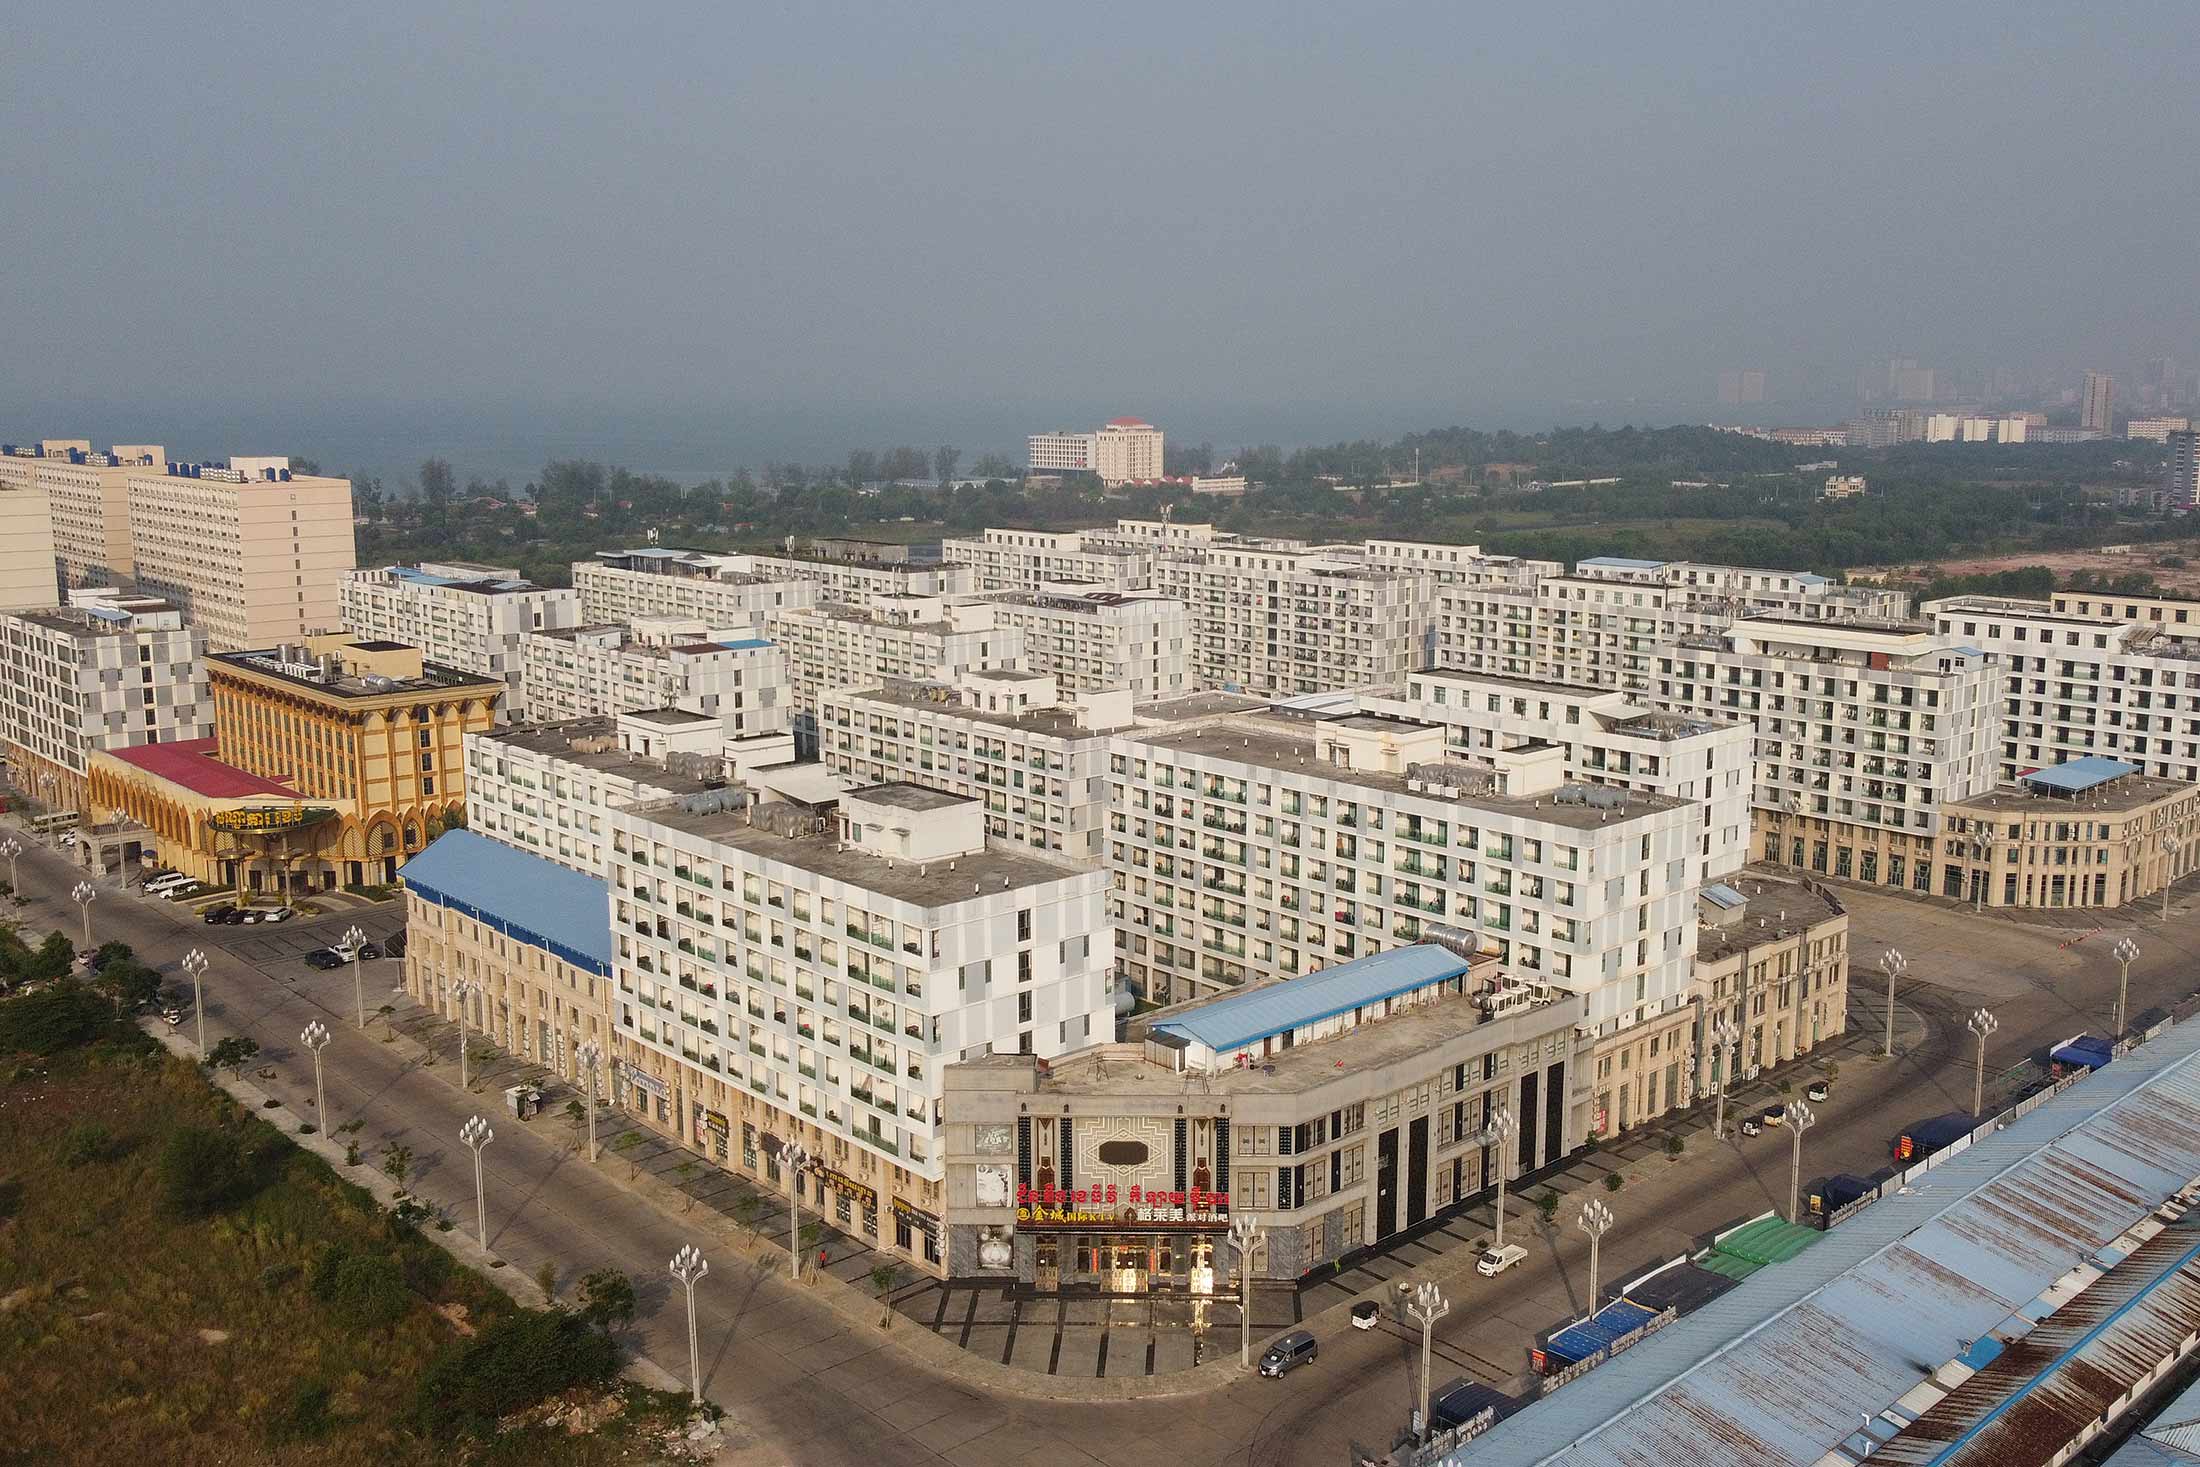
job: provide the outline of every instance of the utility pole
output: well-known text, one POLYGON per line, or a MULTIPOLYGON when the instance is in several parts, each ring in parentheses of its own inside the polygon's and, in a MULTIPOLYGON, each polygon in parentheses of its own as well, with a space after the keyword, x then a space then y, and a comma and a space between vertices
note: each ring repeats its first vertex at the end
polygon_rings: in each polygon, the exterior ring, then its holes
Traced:
POLYGON ((1227 1235, 1228 1242, 1239 1254, 1241 1309, 1241 1366, 1250 1365, 1249 1351, 1251 1284, 1254 1252, 1264 1243, 1266 1234, 1250 1217, 1241 1216, 1232 1219, 1227 1235))
POLYGON ((485 1120, 477 1113, 461 1126, 459 1134, 461 1140, 473 1153, 477 1192, 477 1228, 481 1244, 485 1251, 488 1247, 482 1150, 493 1140, 493 1131, 485 1120))
POLYGON ((301 1042, 312 1054, 316 1085, 317 1129, 325 1136, 330 1130, 323 1077, 323 1051, 330 1041, 331 1035, 324 1025, 313 1019, 301 1033, 301 1042))
POLYGON ((1423 1281, 1416 1284, 1406 1298, 1403 1306, 1406 1314, 1421 1326, 1423 1336, 1420 1366, 1418 1405, 1414 1424, 1421 1440, 1426 1441, 1429 1435, 1429 1403, 1433 1325, 1448 1313, 1449 1303, 1434 1282, 1423 1281))
POLYGON ((1986 1065, 1987 1040, 1998 1028, 1998 1020, 1994 1014, 1981 1007, 1969 1019, 1966 1026, 1977 1037, 1978 1045, 1976 1062, 1973 1113, 1975 1119, 1983 1113, 1983 1084, 1986 1065))
POLYGON ((191 977, 194 990, 194 1012, 200 1056, 203 1061, 207 1054, 204 1020, 205 1010, 203 999, 203 977, 211 964, 202 950, 195 948, 187 953, 180 963, 181 969, 191 977))
POLYGON ((89 953, 92 949, 90 919, 91 903, 97 898, 97 889, 88 881, 79 881, 72 890, 71 896, 80 906, 82 918, 82 950, 89 953))
POLYGON ((1894 1054, 1895 1014, 1895 989, 1897 980, 1907 974, 1908 961, 1898 949, 1889 948, 1880 958, 1880 965, 1887 978, 1887 1021, 1884 1057, 1891 1059, 1894 1054))
POLYGON ((17 861, 24 848, 19 839, 10 834, 4 841, 0 841, 0 856, 5 856, 9 864, 9 886, 12 894, 20 896, 20 885, 17 869, 17 861))
POLYGON ((2171 888, 2176 876, 2175 865, 2180 843, 2174 834, 2165 834, 2161 839, 2161 847, 2165 857, 2165 866, 2162 896, 2162 917, 2166 921, 2169 915, 2171 888))
POLYGON ((470 999, 479 991, 479 985, 470 980, 460 978, 452 981, 449 990, 457 1011, 459 1034, 459 1053, 462 1089, 470 1089, 468 1049, 466 1034, 466 1021, 470 999))
POLYGON ((1501 1105, 1496 1108, 1481 1135, 1482 1144, 1495 1147, 1497 1152, 1496 1212, 1494 1249, 1502 1249, 1504 1245, 1505 1199, 1505 1184, 1508 1176, 1510 1143, 1517 1134, 1518 1122, 1509 1106, 1501 1105))
POLYGON ((1590 1238, 1591 1248, 1587 1315, 1592 1318, 1598 1310, 1600 1250, 1601 1236, 1614 1225, 1615 1216, 1609 1206, 1600 1199, 1591 1199, 1584 1206, 1578 1220, 1579 1225, 1590 1238))
POLYGON ((594 1163, 598 1156, 596 1137, 596 1118, 598 1083, 598 1071, 602 1058, 602 1047, 592 1040, 579 1045, 575 1057, 588 1073, 587 1111, 589 1160, 594 1163))
POLYGON ((349 951, 355 987, 355 997, 358 1027, 363 1033, 368 1026, 364 1006, 361 950, 366 940, 364 932, 356 925, 352 925, 342 935, 340 942, 349 951))
POLYGON ((2127 1005, 2129 972, 2140 951, 2138 944, 2131 937, 2127 936, 2119 940, 2113 951, 2120 967, 2119 991, 2115 1013, 2115 1025, 2112 1038, 2121 1039, 2127 1024, 2127 1005))
POLYGON ((1714 1137, 1718 1140, 1725 1140, 1723 1124, 1727 1093, 1739 1057, 1732 1054, 1740 1039, 1740 1029, 1731 1019, 1722 1017, 1711 1025, 1709 1032, 1712 1048, 1716 1102, 1714 1137))
POLYGON ((695 1286, 708 1272, 708 1264, 694 1245, 686 1245, 674 1256, 669 1265, 672 1276, 684 1286, 686 1292, 691 1374, 692 1404, 700 1405, 703 1398, 700 1386, 699 1345, 695 1299, 695 1286))
POLYGON ((799 1284, 802 1259, 799 1221, 801 1176, 810 1158, 806 1150, 798 1144, 790 1143, 781 1147, 779 1154, 780 1164, 788 1170, 790 1205, 790 1244, 791 1278, 799 1284))
POLYGON ((1799 1224, 1800 1178, 1800 1158, 1803 1133, 1815 1123, 1815 1116, 1808 1106, 1800 1101, 1791 1101, 1785 1108, 1784 1117, 1792 1135, 1791 1180, 1789 1219, 1791 1223, 1799 1224))

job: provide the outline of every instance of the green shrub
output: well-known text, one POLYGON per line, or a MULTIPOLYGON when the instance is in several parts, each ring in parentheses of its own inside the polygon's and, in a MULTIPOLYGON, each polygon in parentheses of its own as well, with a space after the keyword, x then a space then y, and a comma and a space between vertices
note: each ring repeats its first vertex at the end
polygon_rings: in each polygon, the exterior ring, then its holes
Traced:
POLYGON ((76 1122, 63 1133, 60 1144, 60 1157, 64 1164, 73 1168, 104 1160, 110 1153, 114 1140, 106 1127, 94 1122, 76 1122))
POLYGON ((251 1158, 237 1139, 226 1132, 203 1128, 183 1128, 171 1134, 164 1146, 157 1169, 165 1203, 173 1214, 186 1218, 204 1217, 226 1210, 251 1194, 257 1183, 251 1158))
POLYGON ((600 1384, 610 1379, 618 1367, 618 1349, 579 1317, 559 1310, 540 1311, 520 1309, 488 1325, 475 1338, 448 1346, 424 1371, 416 1389, 414 1416, 418 1429, 441 1440, 455 1431, 487 1436, 499 1418, 575 1386, 600 1384))
POLYGON ((408 1313, 415 1300, 397 1263, 386 1256, 335 1249, 316 1258, 308 1277, 309 1289, 337 1321, 355 1329, 378 1329, 394 1324, 408 1313))
POLYGON ((264 1292, 272 1294, 281 1292, 300 1277, 303 1270, 296 1262, 282 1262, 263 1267, 258 1276, 258 1281, 264 1292))
POLYGON ((278 1445, 315 1440, 325 1435, 334 1423, 330 1411, 332 1392, 327 1383, 317 1380, 295 1382, 263 1424, 263 1433, 270 1444, 278 1445))
POLYGON ((1621 1173, 1615 1171, 1606 1173, 1603 1184, 1608 1191, 1616 1192, 1621 1189, 1624 1184, 1625 1178, 1621 1173))
POLYGON ((50 1055, 91 1043, 110 1026, 113 1011, 101 997, 72 979, 0 1002, 0 1053, 50 1055))
POLYGON ((586 1274, 580 1282, 581 1319, 601 1328, 608 1334, 631 1323, 636 1310, 636 1291, 630 1279, 619 1269, 607 1267, 586 1274))

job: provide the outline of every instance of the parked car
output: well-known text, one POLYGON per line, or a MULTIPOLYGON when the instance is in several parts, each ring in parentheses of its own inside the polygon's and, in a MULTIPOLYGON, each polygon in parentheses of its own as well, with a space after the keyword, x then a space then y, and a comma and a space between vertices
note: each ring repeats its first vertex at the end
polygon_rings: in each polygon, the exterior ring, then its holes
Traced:
POLYGON ((1785 1125, 1785 1114, 1784 1107, 1778 1105, 1765 1108, 1760 1117, 1763 1125, 1776 1127, 1785 1125))
POLYGON ((209 916, 206 920, 216 925, 241 925, 251 920, 251 914, 247 908, 228 906, 226 910, 220 910, 217 915, 209 916))
POLYGON ((308 966, 322 970, 328 970, 341 967, 346 961, 345 957, 333 949, 324 947, 309 951, 304 959, 308 966))
POLYGON ((1317 1358, 1319 1351, 1318 1343, 1309 1331, 1296 1330, 1279 1339, 1265 1350, 1256 1369, 1261 1376, 1279 1379, 1288 1372, 1317 1358))
POLYGON ((1372 1330, 1379 1324, 1381 1310, 1379 1304, 1372 1300, 1363 1300, 1353 1305, 1350 1314, 1352 1326, 1357 1329, 1372 1330))
POLYGON ((294 914, 293 909, 285 907, 261 911, 258 915, 257 920, 264 923, 277 923, 289 920, 294 914))
POLYGON ((160 895, 177 887, 193 884, 193 879, 179 872, 170 872, 152 878, 143 883, 142 890, 148 895, 160 895))
POLYGON ((205 894, 208 889, 205 885, 192 878, 167 887, 159 893, 163 899, 172 902, 191 899, 205 894))
POLYGON ((1744 1136, 1754 1137, 1762 1134, 1763 1128, 1758 1119, 1753 1117, 1744 1117, 1739 1123, 1739 1131, 1744 1136))
POLYGON ((1805 1089, 1806 1099, 1813 1102, 1825 1102, 1830 1096, 1830 1082, 1823 1079, 1811 1082, 1805 1089))
POLYGON ((1501 1248, 1485 1249, 1478 1258, 1475 1266, 1478 1273, 1487 1277, 1497 1276, 1523 1261, 1527 1255, 1527 1250, 1523 1245, 1509 1244, 1501 1248))
POLYGON ((233 903, 220 903, 202 910, 202 922, 207 925, 222 925, 240 910, 233 903))
MULTIPOLYGON (((362 961, 371 961, 380 959, 383 955, 382 949, 372 941, 362 942, 355 955, 362 961)), ((339 944, 331 949, 342 960, 348 962, 355 956, 354 951, 349 945, 339 944)))

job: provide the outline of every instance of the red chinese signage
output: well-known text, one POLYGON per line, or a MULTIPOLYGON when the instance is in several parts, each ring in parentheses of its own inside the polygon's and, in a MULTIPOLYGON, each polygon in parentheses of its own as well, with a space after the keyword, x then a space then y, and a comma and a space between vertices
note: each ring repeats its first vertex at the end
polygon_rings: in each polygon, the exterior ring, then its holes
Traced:
POLYGON ((1017 1221, 1020 1226, 1036 1228, 1106 1228, 1120 1226, 1217 1230, 1227 1226, 1229 1194, 1197 1189, 1177 1191, 1108 1185, 1087 1188, 1033 1187, 1027 1185, 1017 1188, 1017 1221))

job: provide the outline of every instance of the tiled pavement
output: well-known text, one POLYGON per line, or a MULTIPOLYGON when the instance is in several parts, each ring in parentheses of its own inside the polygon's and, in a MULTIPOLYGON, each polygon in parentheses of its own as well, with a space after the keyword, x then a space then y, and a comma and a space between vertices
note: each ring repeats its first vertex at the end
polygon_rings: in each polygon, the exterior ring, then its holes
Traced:
MULTIPOLYGON (((1106 1296, 1090 1293, 1034 1294, 999 1284, 942 1283, 928 1280, 895 1296, 898 1311, 972 1353, 1015 1367, 1051 1374, 1088 1377, 1167 1374, 1189 1368, 1239 1346, 1240 1308, 1235 1296, 1196 1299, 1180 1296, 1106 1296)), ((1256 1341, 1295 1323, 1295 1290, 1289 1285, 1256 1286, 1252 1324, 1256 1341)))

